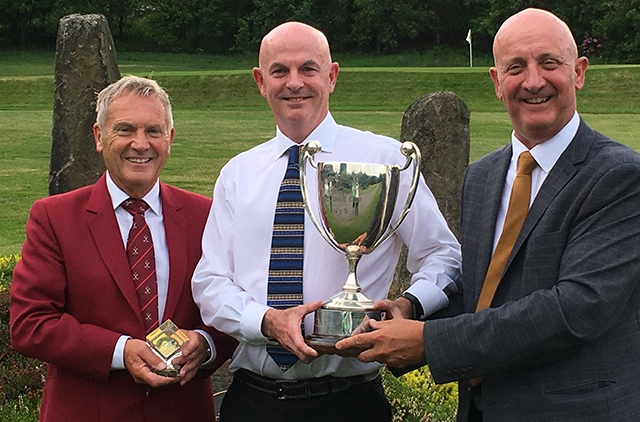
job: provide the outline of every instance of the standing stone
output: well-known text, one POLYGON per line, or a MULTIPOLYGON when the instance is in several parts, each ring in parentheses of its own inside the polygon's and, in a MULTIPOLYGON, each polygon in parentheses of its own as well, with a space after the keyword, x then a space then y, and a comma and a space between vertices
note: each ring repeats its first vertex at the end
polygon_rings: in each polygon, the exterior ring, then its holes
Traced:
POLYGON ((106 18, 102 15, 95 14, 87 15, 73 14, 61 18, 57 37, 55 71, 55 82, 51 156, 49 178, 49 194, 52 195, 72 190, 96 182, 105 169, 102 156, 96 151, 92 127, 96 120, 96 95, 104 88, 120 78, 114 43, 106 18))
MULTIPOLYGON (((401 132, 401 141, 412 141, 418 145, 422 155, 421 172, 427 184, 437 200, 440 209, 452 231, 457 237, 459 233, 461 191, 464 174, 469 162, 470 140, 469 122, 470 118, 470 111, 462 99, 452 92, 443 91, 424 95, 408 107, 403 117, 401 132)), ((389 297, 393 299, 409 286, 411 276, 406 269, 407 250, 405 246, 400 256, 389 297)), ((424 222, 428 230, 429 221, 424 222)))

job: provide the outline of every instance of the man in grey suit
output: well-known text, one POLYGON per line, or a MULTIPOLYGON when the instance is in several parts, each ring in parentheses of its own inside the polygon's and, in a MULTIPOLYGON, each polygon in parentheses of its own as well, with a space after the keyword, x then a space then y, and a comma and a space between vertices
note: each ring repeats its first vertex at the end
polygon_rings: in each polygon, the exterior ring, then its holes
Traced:
POLYGON ((458 421, 640 421, 640 158, 637 153, 590 129, 576 112, 576 91, 583 87, 588 59, 578 56, 576 44, 567 25, 548 11, 528 8, 506 20, 495 36, 493 49, 495 65, 490 71, 497 97, 504 102, 514 128, 510 144, 471 164, 466 174, 462 194, 461 240, 463 257, 463 274, 458 301, 447 309, 448 314, 422 322, 397 318, 371 324, 374 331, 343 340, 337 347, 370 346, 358 356, 361 361, 377 360, 395 367, 412 367, 427 363, 437 383, 460 382, 458 421), (497 287, 484 308, 478 305, 487 272, 503 230, 519 153, 530 154, 537 164, 532 172, 530 206, 510 251, 503 270, 497 271, 497 287))

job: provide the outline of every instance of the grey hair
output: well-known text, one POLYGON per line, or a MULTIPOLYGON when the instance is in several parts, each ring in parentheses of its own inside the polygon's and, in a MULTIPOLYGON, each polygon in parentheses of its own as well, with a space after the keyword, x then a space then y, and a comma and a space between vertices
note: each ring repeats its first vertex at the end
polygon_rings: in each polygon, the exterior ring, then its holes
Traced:
POLYGON ((131 94, 143 97, 156 97, 162 104, 166 113, 166 119, 169 129, 173 129, 173 121, 171 105, 168 95, 164 89, 159 86, 157 82, 153 80, 132 75, 129 75, 122 78, 103 89, 97 96, 96 110, 97 114, 97 122, 100 129, 104 129, 107 118, 109 112, 108 108, 110 103, 124 94, 131 94))

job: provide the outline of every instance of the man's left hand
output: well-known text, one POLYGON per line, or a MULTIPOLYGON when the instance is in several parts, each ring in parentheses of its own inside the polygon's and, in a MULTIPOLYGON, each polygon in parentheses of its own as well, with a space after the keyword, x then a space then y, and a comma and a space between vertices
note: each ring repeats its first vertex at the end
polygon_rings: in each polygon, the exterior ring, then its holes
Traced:
POLYGON ((365 362, 377 361, 393 367, 405 367, 425 363, 425 349, 423 339, 423 322, 397 318, 381 321, 372 320, 369 324, 373 331, 352 336, 339 341, 336 345, 337 350, 343 350, 351 348, 357 348, 366 349, 357 356, 360 361, 365 362))
POLYGON ((176 367, 180 367, 179 378, 180 376, 180 385, 184 385, 192 379, 196 374, 201 364, 206 360, 207 356, 206 352, 208 344, 202 335, 196 331, 186 330, 181 330, 186 334, 189 339, 188 343, 182 347, 182 355, 173 359, 172 364, 176 367))

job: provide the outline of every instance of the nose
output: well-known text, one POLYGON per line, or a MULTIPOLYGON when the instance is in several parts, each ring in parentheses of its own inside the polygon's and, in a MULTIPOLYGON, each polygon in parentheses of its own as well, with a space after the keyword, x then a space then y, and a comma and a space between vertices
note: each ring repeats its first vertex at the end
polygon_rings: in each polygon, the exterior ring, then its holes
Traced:
POLYGON ((298 71, 294 70, 290 72, 289 73, 289 74, 286 86, 287 86, 287 88, 293 91, 296 91, 300 89, 304 86, 304 81, 302 77, 299 73, 298 71))
POLYGON ((539 67, 534 65, 532 66, 528 66, 526 71, 524 75, 524 80, 522 86, 526 89, 531 92, 536 92, 544 86, 546 82, 544 78, 544 70, 539 68, 539 67))
POLYGON ((147 135, 144 128, 139 128, 135 133, 132 139, 131 148, 137 151, 143 151, 149 148, 150 143, 147 135))

